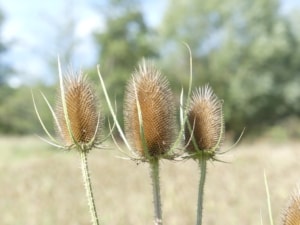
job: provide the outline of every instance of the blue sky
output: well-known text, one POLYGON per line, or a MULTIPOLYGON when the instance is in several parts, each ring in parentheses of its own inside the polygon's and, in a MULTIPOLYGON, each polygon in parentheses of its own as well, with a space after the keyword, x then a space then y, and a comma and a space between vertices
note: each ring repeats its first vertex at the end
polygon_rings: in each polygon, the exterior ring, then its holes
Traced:
MULTIPOLYGON (((66 7, 63 3, 66 1, 53 0, 51 1, 26 0, 26 4, 20 4, 20 1, 16 0, 12 0, 4 2, 0 6, 3 10, 5 15, 5 22, 3 32, 4 41, 13 41, 14 43, 12 49, 10 49, 8 60, 12 62, 14 67, 17 71, 19 75, 11 77, 10 81, 13 86, 17 86, 20 82, 25 80, 29 83, 35 80, 46 80, 51 81, 52 77, 48 74, 46 69, 47 67, 46 63, 41 57, 43 50, 46 54, 53 55, 60 54, 52 52, 49 48, 53 33, 51 29, 52 24, 50 22, 52 18, 57 19, 60 12, 66 7)), ((88 35, 92 28, 91 26, 96 26, 97 21, 84 2, 79 0, 76 4, 81 8, 82 12, 79 19, 80 23, 77 31, 81 39, 85 39, 84 35, 88 35), (90 27, 86 26, 88 20, 93 20, 93 24, 90 25, 90 27)), ((81 45, 88 45, 86 46, 80 46, 80 48, 85 49, 90 48, 88 39, 81 45)), ((98 26, 102 26, 100 22, 98 26)))
MULTIPOLYGON (((94 62, 96 53, 93 47, 90 34, 95 30, 99 31, 103 30, 105 25, 101 16, 93 8, 93 0, 86 1, 84 0, 69 0, 65 1, 57 0, 46 1, 34 0, 26 0, 20 4, 20 0, 11 0, 0 3, 0 7, 3 11, 5 16, 5 21, 2 33, 4 42, 14 42, 6 60, 12 62, 17 74, 10 75, 10 85, 17 86, 23 82, 27 83, 31 83, 37 80, 45 80, 49 82, 53 82, 53 77, 47 69, 47 63, 40 57, 43 53, 50 56, 55 57, 60 54, 55 48, 51 48, 51 40, 55 40, 55 35, 54 24, 50 24, 52 19, 54 23, 60 23, 61 17, 65 13, 75 13, 78 24, 76 25, 75 34, 80 43, 76 47, 75 55, 76 61, 69 63, 76 68, 92 66, 96 66, 97 62, 94 62)), ((166 2, 157 0, 153 1, 144 1, 143 8, 147 14, 147 21, 153 25, 157 24, 166 2)))
MULTIPOLYGON (((4 10, 5 21, 2 33, 5 42, 15 42, 6 59, 12 63, 18 74, 11 75, 10 82, 12 86, 17 86, 22 82, 30 83, 37 80, 45 80, 51 82, 53 81, 53 77, 47 69, 47 63, 40 57, 44 52, 50 56, 54 56, 58 55, 57 49, 49 47, 54 37, 55 33, 53 26, 49 21, 53 20, 60 24, 61 14, 70 12, 75 14, 78 22, 75 32, 76 37, 81 41, 76 49, 75 55, 76 61, 71 63, 76 68, 88 66, 92 66, 97 64, 94 60, 95 53, 90 35, 93 30, 103 30, 105 27, 103 20, 92 8, 93 0, 65 0, 67 1, 55 0, 48 1, 32 0, 21 1, 19 0, 8 0, 0 3, 0 9, 4 10)), ((146 14, 146 18, 149 24, 154 26, 159 23, 166 5, 167 0, 147 0, 143 2, 143 8, 146 14)), ((287 13, 297 6, 300 6, 300 0, 282 0, 282 12, 287 13)))

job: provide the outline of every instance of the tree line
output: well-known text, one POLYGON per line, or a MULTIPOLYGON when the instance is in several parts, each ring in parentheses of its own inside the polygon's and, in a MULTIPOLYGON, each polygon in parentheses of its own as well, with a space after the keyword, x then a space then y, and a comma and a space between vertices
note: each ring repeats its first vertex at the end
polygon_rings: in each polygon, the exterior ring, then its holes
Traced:
MULTIPOLYGON (((95 31, 93 35, 94 43, 98 53, 97 58, 108 89, 113 91, 118 107, 118 112, 122 114, 123 95, 126 83, 140 60, 144 57, 152 59, 169 79, 174 93, 179 98, 182 87, 187 88, 189 76, 189 57, 187 49, 182 42, 188 43, 192 51, 193 75, 193 83, 194 87, 210 83, 217 95, 224 100, 224 110, 227 130, 235 135, 239 133, 246 127, 248 133, 256 134, 278 124, 285 124, 284 121, 291 121, 299 122, 300 108, 300 32, 297 28, 300 20, 296 9, 288 15, 282 13, 280 2, 276 0, 252 0, 240 1, 236 0, 216 1, 203 0, 200 5, 196 0, 189 1, 181 0, 175 2, 168 0, 166 10, 159 24, 154 27, 147 23, 145 14, 140 1, 114 0, 109 0, 100 6, 93 6, 98 13, 105 18, 106 27, 105 31, 95 31)), ((0 58, 0 133, 21 134, 37 133, 41 131, 31 103, 30 89, 41 89, 53 96, 56 89, 55 85, 51 87, 40 85, 40 87, 21 87, 17 89, 10 88, 5 81, 8 70, 14 70, 0 58)), ((97 80, 96 66, 84 69, 92 79, 97 80)), ((5 55, 5 51, 11 47, 0 42, 0 56, 5 55)), ((5 17, 0 16, 0 30, 5 21, 5 17)), ((53 123, 45 108, 45 113, 48 123, 53 123)), ((72 48, 68 48, 65 55, 72 55, 72 48)), ((296 127, 292 133, 300 135, 296 127)))

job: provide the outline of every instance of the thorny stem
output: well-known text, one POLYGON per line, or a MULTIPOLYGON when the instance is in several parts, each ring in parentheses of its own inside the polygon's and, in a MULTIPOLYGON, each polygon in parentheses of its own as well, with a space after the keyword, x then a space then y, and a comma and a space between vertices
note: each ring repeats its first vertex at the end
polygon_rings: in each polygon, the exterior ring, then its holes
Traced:
POLYGON ((197 212, 197 220, 196 225, 201 225, 202 223, 203 202, 204 194, 204 190, 206 175, 206 171, 207 167, 206 166, 207 162, 205 161, 207 160, 203 155, 199 161, 200 174, 200 178, 198 190, 198 195, 197 212))
POLYGON ((92 220, 92 224, 95 225, 99 225, 99 222, 97 214, 96 207, 94 199, 92 187, 91 182, 88 165, 87 158, 87 152, 85 151, 81 151, 81 162, 82 172, 84 184, 86 190, 86 194, 90 210, 90 212, 92 220))
POLYGON ((156 158, 150 161, 150 172, 152 181, 153 195, 154 214, 155 220, 155 225, 162 225, 162 212, 161 205, 160 190, 159 171, 159 159, 156 158))

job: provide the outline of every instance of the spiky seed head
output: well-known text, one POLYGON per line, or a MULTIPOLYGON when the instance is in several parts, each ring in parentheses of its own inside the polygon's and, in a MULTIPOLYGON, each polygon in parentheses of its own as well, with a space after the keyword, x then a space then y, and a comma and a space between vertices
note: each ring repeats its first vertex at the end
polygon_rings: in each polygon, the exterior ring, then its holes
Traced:
POLYGON ((158 157, 168 152, 169 151, 174 140, 176 127, 175 109, 172 92, 169 87, 169 83, 151 63, 143 61, 133 74, 131 79, 128 84, 126 89, 124 105, 124 112, 125 132, 128 139, 131 144, 140 156, 148 158, 149 157, 158 157))
POLYGON ((65 145, 68 146, 85 146, 82 150, 87 151, 98 144, 99 144, 100 134, 102 127, 102 115, 100 115, 100 107, 94 91, 92 87, 84 75, 80 71, 80 74, 74 74, 72 73, 68 74, 64 80, 64 97, 66 105, 66 111, 64 108, 61 93, 59 93, 56 108, 56 112, 58 121, 57 130, 65 145), (67 118, 69 121, 69 128, 66 120, 67 118), (65 114, 67 111, 67 117, 65 114))
POLYGON ((185 140, 187 145, 187 149, 189 153, 194 153, 199 151, 212 150, 218 150, 224 138, 224 126, 222 108, 222 103, 214 93, 209 85, 205 85, 205 86, 197 89, 193 92, 191 100, 189 109, 187 114, 188 122, 185 127, 185 140))
POLYGON ((289 201, 287 206, 284 211, 282 219, 282 225, 299 225, 300 223, 300 190, 298 186, 297 188, 292 194, 289 201))

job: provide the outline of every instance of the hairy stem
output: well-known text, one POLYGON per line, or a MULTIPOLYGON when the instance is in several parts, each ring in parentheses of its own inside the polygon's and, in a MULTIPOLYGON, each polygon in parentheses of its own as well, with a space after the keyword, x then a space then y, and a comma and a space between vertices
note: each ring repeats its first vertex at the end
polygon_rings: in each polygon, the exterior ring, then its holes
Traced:
POLYGON ((198 190, 198 194, 197 211, 197 221, 196 225, 201 225, 202 223, 202 218, 203 206, 204 190, 206 175, 206 159, 205 157, 201 157, 201 159, 199 159, 200 174, 200 178, 198 190))
POLYGON ((86 190, 86 194, 88 202, 93 225, 99 225, 99 222, 97 214, 96 207, 94 199, 92 187, 91 182, 88 165, 87 158, 87 152, 83 151, 81 151, 81 162, 82 172, 84 184, 86 190))
POLYGON ((155 225, 162 225, 162 212, 161 205, 160 190, 159 171, 159 159, 154 159, 150 161, 150 170, 152 182, 153 194, 154 215, 155 217, 155 225))

